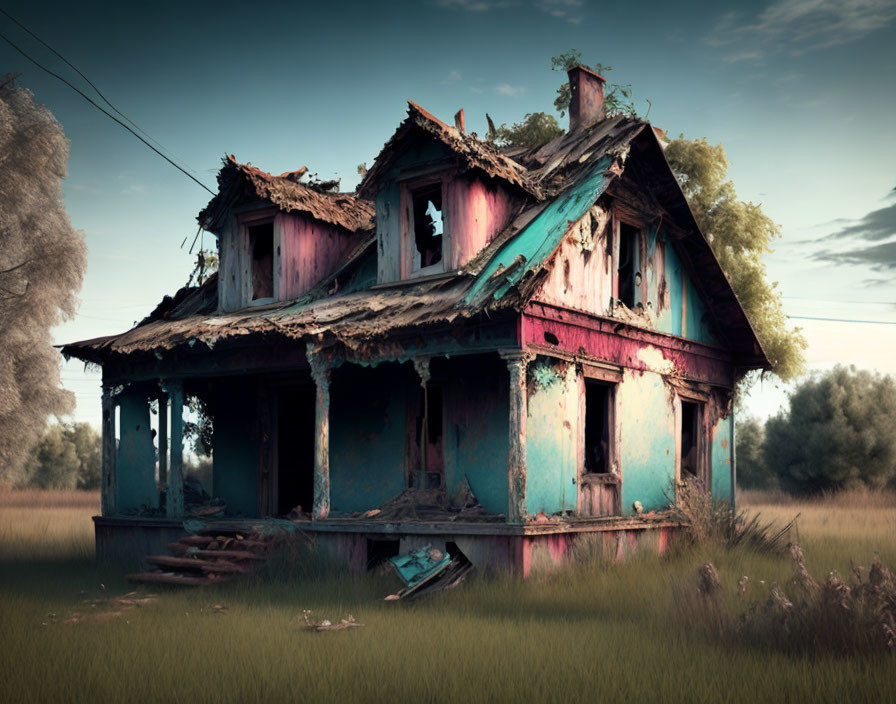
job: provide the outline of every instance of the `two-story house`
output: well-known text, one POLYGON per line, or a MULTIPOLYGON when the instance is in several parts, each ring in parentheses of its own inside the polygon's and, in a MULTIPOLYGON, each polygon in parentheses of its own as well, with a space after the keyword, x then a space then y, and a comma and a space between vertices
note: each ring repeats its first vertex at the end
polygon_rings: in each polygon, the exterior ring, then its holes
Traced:
POLYGON ((289 515, 331 556, 357 567, 427 542, 463 552, 477 566, 509 566, 526 575, 535 562, 563 562, 582 533, 599 533, 621 553, 645 537, 663 545, 673 525, 665 511, 685 473, 696 475, 718 496, 734 500, 732 389, 743 372, 769 364, 725 274, 690 211, 653 128, 640 118, 604 115, 602 77, 580 66, 569 71, 572 94, 569 132, 534 150, 503 151, 465 131, 462 110, 448 126, 414 103, 353 194, 303 182, 302 171, 275 176, 228 158, 218 176, 219 192, 199 215, 200 226, 218 237, 219 272, 203 286, 180 290, 128 333, 65 345, 64 354, 103 366, 103 510, 95 520, 100 554, 142 554, 184 530, 182 461, 185 402, 201 407, 213 424, 213 494, 226 508, 216 522, 286 525, 289 515))

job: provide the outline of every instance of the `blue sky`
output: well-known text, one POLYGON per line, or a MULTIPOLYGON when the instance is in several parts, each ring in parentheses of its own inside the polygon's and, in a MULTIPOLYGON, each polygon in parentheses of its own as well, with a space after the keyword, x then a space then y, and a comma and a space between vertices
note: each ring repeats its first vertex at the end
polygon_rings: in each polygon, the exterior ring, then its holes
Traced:
MULTIPOLYGON (((226 3, 42 3, 6 3, 5 9, 74 63, 123 111, 210 187, 224 153, 278 174, 305 165, 322 177, 340 177, 346 190, 357 185, 357 164, 370 162, 404 116, 408 98, 446 120, 463 106, 469 130, 484 133, 486 111, 498 122, 514 122, 531 111, 549 110, 563 76, 550 70, 550 57, 574 47, 582 51, 585 62, 611 64, 610 82, 631 83, 639 112, 667 132, 724 144, 731 162, 730 174, 742 198, 760 203, 785 233, 766 261, 790 315, 878 321, 877 325, 799 320, 810 342, 809 363, 815 369, 845 362, 896 374, 896 324, 896 303, 896 130, 896 0, 784 0, 748 3, 641 3, 628 6, 570 0, 435 0, 427 2, 230 5, 226 3)), ((0 70, 22 73, 19 81, 56 114, 72 145, 64 198, 75 227, 85 230, 90 258, 79 316, 54 331, 59 342, 121 332, 185 282, 193 264, 187 248, 196 230, 195 216, 210 196, 66 88, 0 41, 0 70)), ((78 395, 78 419, 99 422, 99 377, 72 361, 63 368, 64 383, 78 395)), ((2 16, 2 32, 48 66, 76 81, 77 75, 2 16)), ((766 381, 746 401, 747 410, 765 416, 780 405, 784 391, 766 381)))

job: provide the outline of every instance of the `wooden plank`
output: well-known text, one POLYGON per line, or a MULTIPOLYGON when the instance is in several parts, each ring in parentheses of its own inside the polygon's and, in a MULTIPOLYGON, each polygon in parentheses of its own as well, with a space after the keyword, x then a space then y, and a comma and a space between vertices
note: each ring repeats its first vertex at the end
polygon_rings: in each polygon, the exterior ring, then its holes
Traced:
POLYGON ((224 561, 215 562, 210 560, 196 559, 185 557, 176 557, 163 555, 145 557, 148 563, 160 566, 187 570, 192 571, 210 572, 226 574, 244 574, 250 571, 247 567, 230 562, 224 561))
POLYGON ((102 394, 102 454, 101 477, 101 512, 104 517, 116 514, 117 494, 116 452, 116 422, 115 401, 112 388, 104 382, 102 394))
POLYGON ((182 382, 178 380, 169 380, 165 384, 170 402, 170 421, 171 429, 169 441, 170 445, 170 459, 168 485, 166 497, 167 516, 172 518, 182 516, 184 512, 183 481, 183 409, 184 399, 182 382))
POLYGON ((264 561, 266 558, 250 551, 242 550, 203 550, 201 549, 192 554, 199 558, 215 558, 236 560, 259 561, 264 561))
POLYGON ((168 572, 144 572, 140 573, 126 574, 125 578, 129 581, 135 582, 168 584, 188 586, 201 586, 219 581, 223 581, 223 578, 212 580, 206 577, 191 577, 168 572))

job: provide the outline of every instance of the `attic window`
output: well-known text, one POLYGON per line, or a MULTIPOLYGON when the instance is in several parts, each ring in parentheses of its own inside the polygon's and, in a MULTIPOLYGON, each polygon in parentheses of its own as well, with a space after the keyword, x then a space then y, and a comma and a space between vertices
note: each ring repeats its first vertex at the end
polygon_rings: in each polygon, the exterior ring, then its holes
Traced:
POLYGON ((414 270, 422 269, 440 263, 442 259, 443 223, 442 200, 442 191, 441 182, 411 191, 413 220, 413 229, 415 249, 414 270))
POLYGON ((619 302, 631 309, 635 308, 635 276, 636 254, 639 243, 639 230, 631 225, 623 223, 620 225, 617 270, 618 281, 617 298, 619 302))
POLYGON ((273 242, 274 238, 273 222, 248 227, 249 246, 251 255, 251 289, 252 293, 251 300, 256 301, 273 298, 273 281, 274 277, 273 266, 273 242))

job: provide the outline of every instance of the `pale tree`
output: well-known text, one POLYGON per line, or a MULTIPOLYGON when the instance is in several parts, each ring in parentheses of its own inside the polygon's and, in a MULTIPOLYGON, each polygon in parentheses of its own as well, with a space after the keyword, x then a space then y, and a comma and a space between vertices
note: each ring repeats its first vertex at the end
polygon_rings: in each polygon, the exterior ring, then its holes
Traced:
POLYGON ((65 177, 69 150, 62 127, 46 107, 35 103, 32 92, 17 86, 13 75, 0 78, 0 480, 18 480, 28 451, 42 435, 49 415, 69 412, 73 407, 74 395, 60 387, 60 354, 52 345, 51 328, 74 315, 86 264, 86 247, 83 233, 74 229, 65 210, 61 193, 61 180, 65 177))

